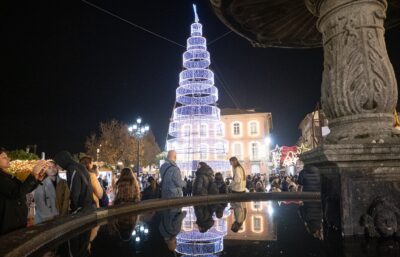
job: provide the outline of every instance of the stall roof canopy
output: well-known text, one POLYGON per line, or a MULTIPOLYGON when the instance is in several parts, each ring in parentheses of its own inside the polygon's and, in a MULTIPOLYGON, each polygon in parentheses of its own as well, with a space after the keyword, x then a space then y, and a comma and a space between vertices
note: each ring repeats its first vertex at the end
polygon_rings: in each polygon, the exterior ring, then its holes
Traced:
MULTIPOLYGON (((317 18, 307 9, 305 2, 316 2, 311 0, 210 0, 212 8, 221 21, 233 31, 250 41, 255 47, 311 48, 321 46, 322 41, 320 32, 317 30, 316 25, 317 18)), ((387 18, 385 22, 386 30, 400 24, 400 0, 388 0, 387 18)))

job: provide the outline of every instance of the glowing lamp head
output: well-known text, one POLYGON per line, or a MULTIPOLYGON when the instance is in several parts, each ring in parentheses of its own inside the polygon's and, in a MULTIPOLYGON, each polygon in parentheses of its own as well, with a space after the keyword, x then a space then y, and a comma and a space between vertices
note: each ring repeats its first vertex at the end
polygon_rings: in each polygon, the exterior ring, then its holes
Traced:
POLYGON ((128 126, 128 131, 131 132, 133 131, 133 127, 131 125, 129 128, 128 126))
POLYGON ((272 143, 271 136, 270 138, 269 136, 265 138, 265 141, 266 145, 270 145, 272 143))
POLYGON ((132 130, 136 130, 138 127, 137 123, 136 125, 135 123, 132 127, 132 130))
POLYGON ((140 117, 138 118, 137 118, 136 122, 138 123, 136 124, 141 124, 142 120, 140 117))
POLYGON ((145 129, 146 132, 149 131, 150 128, 148 124, 147 126, 146 124, 145 129))

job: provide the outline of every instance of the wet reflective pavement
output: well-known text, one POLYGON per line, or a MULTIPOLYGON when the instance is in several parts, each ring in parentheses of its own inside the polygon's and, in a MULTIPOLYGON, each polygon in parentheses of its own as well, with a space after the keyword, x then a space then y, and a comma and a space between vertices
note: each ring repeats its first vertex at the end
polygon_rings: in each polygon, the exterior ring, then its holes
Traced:
POLYGON ((266 202, 236 202, 169 209, 145 213, 123 216, 90 226, 77 233, 69 238, 64 238, 36 252, 32 256, 141 256, 238 256, 280 256, 284 257, 321 256, 350 256, 354 257, 363 256, 400 256, 399 239, 367 239, 363 237, 342 239, 339 232, 330 223, 330 230, 323 226, 320 202, 282 202, 268 201, 266 202))

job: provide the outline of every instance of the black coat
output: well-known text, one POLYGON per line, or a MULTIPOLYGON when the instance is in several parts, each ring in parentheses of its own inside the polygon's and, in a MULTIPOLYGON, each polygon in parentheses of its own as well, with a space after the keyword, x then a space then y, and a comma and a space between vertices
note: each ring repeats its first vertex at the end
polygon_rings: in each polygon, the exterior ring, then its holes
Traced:
POLYGON ((159 185, 156 186, 156 190, 153 191, 151 185, 147 187, 146 187, 143 192, 142 196, 142 200, 146 200, 153 199, 161 198, 161 189, 159 185))
POLYGON ((227 186, 224 181, 218 181, 216 180, 215 182, 219 192, 219 194, 224 194, 228 193, 227 186))
POLYGON ((214 177, 212 169, 208 166, 203 166, 196 171, 196 176, 194 180, 193 187, 193 195, 203 195, 214 194, 218 194, 218 190, 214 181, 214 177))
POLYGON ((62 151, 56 155, 54 159, 57 164, 67 171, 67 178, 68 186, 70 190, 70 201, 71 199, 70 207, 71 211, 76 211, 78 208, 82 210, 90 210, 95 208, 95 204, 93 198, 93 189, 90 182, 90 177, 89 173, 86 168, 82 165, 73 160, 71 154, 65 151, 62 151))
POLYGON ((199 232, 204 233, 208 231, 214 224, 213 213, 213 207, 215 206, 209 205, 201 205, 199 206, 194 206, 194 210, 196 218, 196 224, 198 225, 199 231, 199 232))
POLYGON ((26 227, 27 224, 28 208, 26 201, 26 195, 34 190, 38 186, 38 181, 30 174, 24 182, 19 181, 18 179, 0 170, 0 235, 22 228, 26 227))

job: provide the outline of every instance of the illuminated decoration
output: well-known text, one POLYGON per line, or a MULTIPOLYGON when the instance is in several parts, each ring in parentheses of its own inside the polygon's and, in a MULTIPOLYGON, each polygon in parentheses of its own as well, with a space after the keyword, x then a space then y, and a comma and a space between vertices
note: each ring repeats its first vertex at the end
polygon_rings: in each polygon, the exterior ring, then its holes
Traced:
POLYGON ((299 154, 301 154, 310 150, 312 149, 308 147, 303 143, 297 148, 298 155, 299 154))
POLYGON ((297 163, 299 159, 299 155, 305 152, 311 150, 306 145, 302 144, 299 146, 290 146, 292 147, 284 146, 280 147, 277 145, 274 150, 271 150, 273 164, 274 168, 296 166, 297 163))
POLYGON ((223 251, 223 237, 227 235, 227 222, 226 218, 232 213, 227 206, 224 211, 223 216, 220 220, 213 215, 214 225, 208 230, 204 233, 199 232, 199 230, 196 224, 196 218, 193 207, 186 207, 182 209, 187 212, 187 214, 183 221, 182 226, 181 232, 177 236, 177 244, 176 251, 184 256, 217 256, 217 254, 223 251))
POLYGON ((172 138, 167 141, 167 150, 175 150, 177 153, 177 164, 184 175, 191 175, 197 168, 198 162, 202 161, 206 162, 216 172, 225 172, 230 170, 230 165, 226 159, 227 147, 227 142, 223 139, 223 135, 222 131, 223 125, 220 119, 220 110, 216 105, 218 98, 218 90, 214 85, 214 74, 209 68, 210 62, 210 54, 207 50, 207 45, 206 40, 202 35, 202 25, 199 20, 194 4, 195 21, 191 26, 191 35, 187 40, 187 49, 183 54, 183 65, 184 69, 179 75, 179 86, 176 90, 176 107, 173 112, 168 133, 172 138))
POLYGON ((275 148, 276 149, 271 150, 272 159, 273 167, 276 169, 280 168, 281 164, 281 149, 277 144, 275 148))

